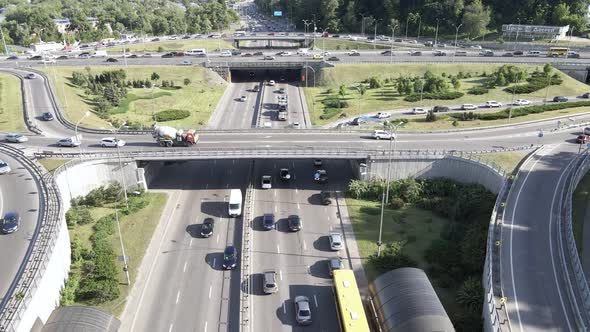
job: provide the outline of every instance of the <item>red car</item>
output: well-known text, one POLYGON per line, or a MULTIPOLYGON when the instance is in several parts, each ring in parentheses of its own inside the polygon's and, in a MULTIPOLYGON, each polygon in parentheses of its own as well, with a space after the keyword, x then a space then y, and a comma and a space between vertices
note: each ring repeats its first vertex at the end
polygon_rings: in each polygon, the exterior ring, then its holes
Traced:
POLYGON ((576 140, 576 143, 581 144, 585 144, 589 142, 590 140, 590 136, 586 135, 579 135, 576 140))

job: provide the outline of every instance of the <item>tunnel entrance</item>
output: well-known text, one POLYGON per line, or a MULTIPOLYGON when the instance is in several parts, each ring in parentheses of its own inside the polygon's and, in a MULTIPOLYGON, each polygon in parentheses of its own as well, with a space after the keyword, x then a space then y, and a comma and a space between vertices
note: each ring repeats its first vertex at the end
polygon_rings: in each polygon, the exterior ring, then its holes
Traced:
POLYGON ((231 69, 231 82, 258 82, 266 80, 274 80, 278 82, 300 82, 302 79, 301 73, 301 69, 292 69, 286 68, 282 69, 231 69))

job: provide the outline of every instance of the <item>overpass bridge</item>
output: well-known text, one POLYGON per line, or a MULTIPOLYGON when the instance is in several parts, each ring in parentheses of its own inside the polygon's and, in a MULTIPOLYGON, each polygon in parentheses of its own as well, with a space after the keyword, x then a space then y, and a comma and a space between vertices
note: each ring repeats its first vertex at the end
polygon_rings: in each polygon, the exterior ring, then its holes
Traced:
POLYGON ((265 48, 299 48, 310 47, 315 39, 313 37, 305 36, 290 36, 262 35, 257 35, 255 36, 243 36, 239 37, 235 36, 231 38, 227 38, 226 41, 231 42, 234 47, 238 49, 240 48, 244 48, 244 42, 253 42, 251 41, 260 42, 266 42, 265 48), (286 42, 290 44, 284 43, 286 42))
POLYGON ((245 81, 255 81, 268 80, 296 82, 300 82, 312 86, 321 81, 322 68, 334 67, 334 65, 325 61, 302 59, 297 61, 270 61, 266 62, 238 61, 210 61, 205 63, 205 67, 210 69, 218 74, 228 82, 245 81))

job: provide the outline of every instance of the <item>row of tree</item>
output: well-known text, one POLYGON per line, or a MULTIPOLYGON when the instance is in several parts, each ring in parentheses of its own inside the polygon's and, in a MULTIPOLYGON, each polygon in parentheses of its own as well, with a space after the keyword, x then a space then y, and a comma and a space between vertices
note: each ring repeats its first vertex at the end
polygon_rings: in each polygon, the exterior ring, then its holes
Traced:
POLYGON ((125 32, 131 31, 142 34, 157 35, 195 33, 206 33, 227 27, 238 20, 238 14, 230 9, 223 0, 207 1, 203 0, 199 1, 135 0, 120 1, 112 0, 93 1, 89 0, 40 0, 30 3, 24 0, 0 0, 0 7, 6 7, 6 19, 2 24, 7 44, 27 45, 40 41, 97 41, 109 37, 116 37, 125 32), (70 25, 66 34, 61 35, 52 19, 56 18, 70 18, 70 25), (85 18, 94 17, 98 18, 98 24, 95 28, 85 18), (107 26, 114 32, 111 35, 107 26))
POLYGON ((555 25, 573 25, 577 34, 586 31, 587 0, 534 0, 516 1, 494 0, 416 0, 412 1, 384 0, 255 0, 256 4, 265 12, 269 13, 273 10, 282 9, 295 25, 303 30, 303 20, 314 20, 320 32, 327 28, 331 32, 358 32, 362 30, 373 33, 376 25, 378 33, 390 35, 393 27, 397 25, 395 35, 424 36, 434 37, 438 25, 440 34, 455 34, 460 24, 460 34, 466 34, 473 39, 483 35, 488 29, 500 31, 501 24, 518 24, 555 25))

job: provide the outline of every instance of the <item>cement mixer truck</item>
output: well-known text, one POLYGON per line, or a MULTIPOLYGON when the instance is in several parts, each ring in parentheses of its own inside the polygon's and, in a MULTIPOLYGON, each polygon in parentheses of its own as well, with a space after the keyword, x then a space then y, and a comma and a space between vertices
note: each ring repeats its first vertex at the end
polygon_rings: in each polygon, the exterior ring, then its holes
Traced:
POLYGON ((198 141, 198 136, 194 130, 189 130, 177 129, 172 127, 166 126, 154 126, 153 133, 153 137, 159 145, 163 147, 182 146, 188 147, 194 145, 198 141))

